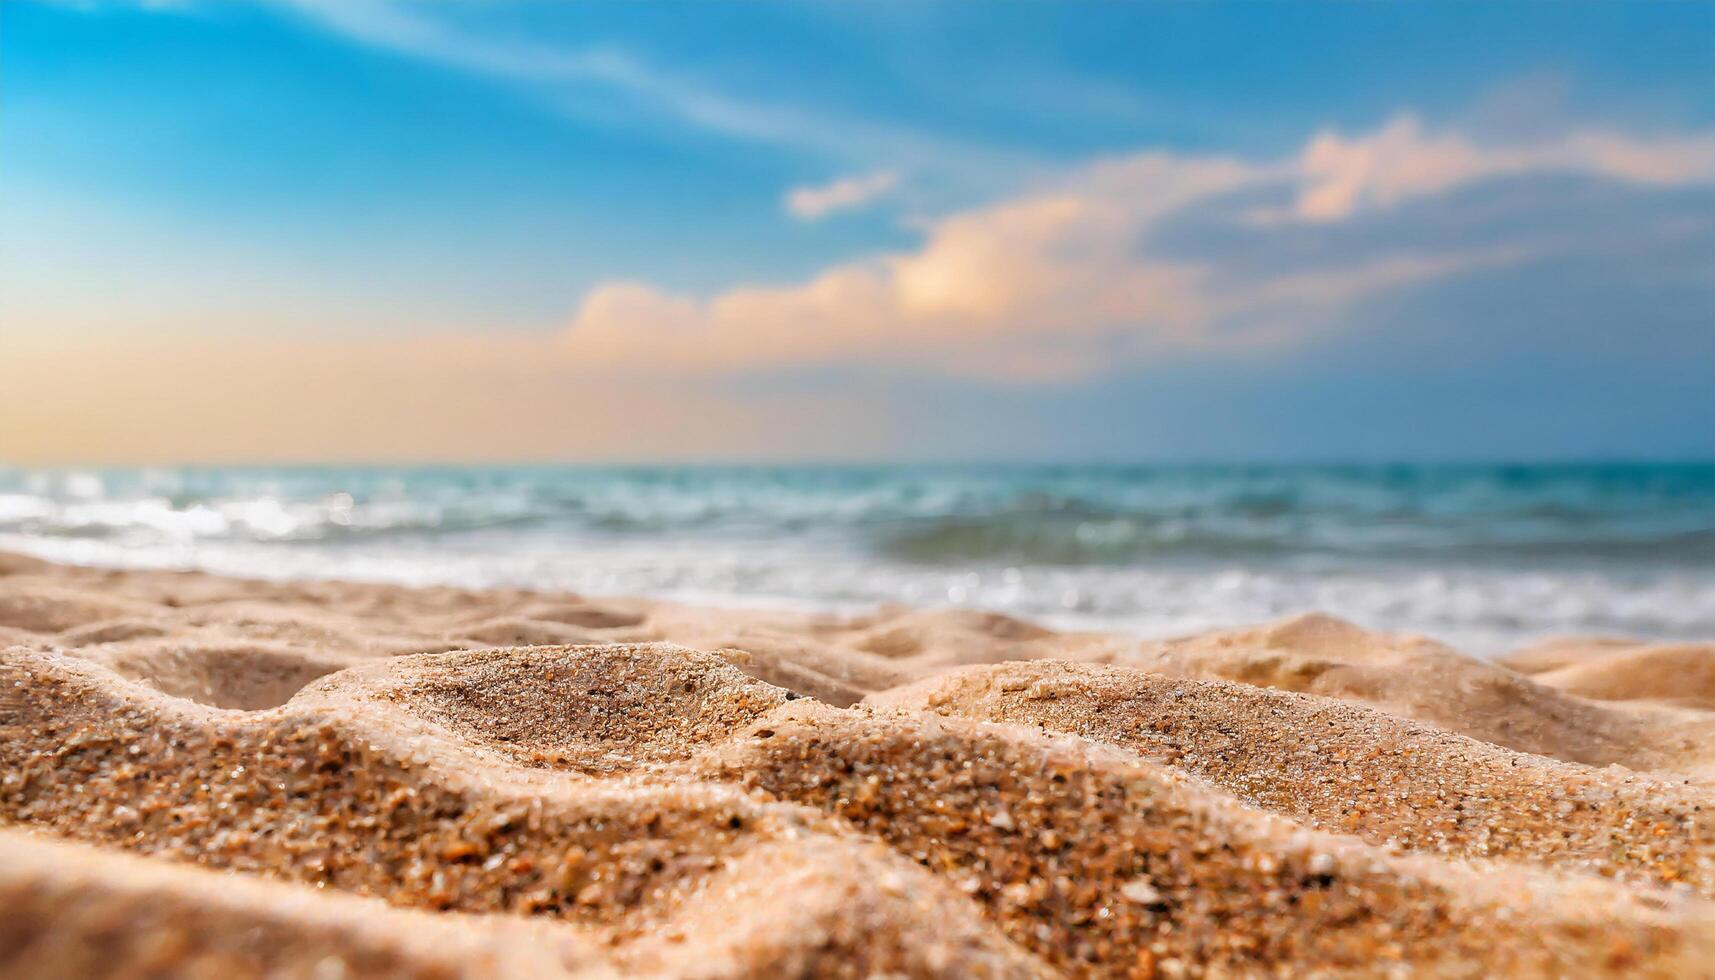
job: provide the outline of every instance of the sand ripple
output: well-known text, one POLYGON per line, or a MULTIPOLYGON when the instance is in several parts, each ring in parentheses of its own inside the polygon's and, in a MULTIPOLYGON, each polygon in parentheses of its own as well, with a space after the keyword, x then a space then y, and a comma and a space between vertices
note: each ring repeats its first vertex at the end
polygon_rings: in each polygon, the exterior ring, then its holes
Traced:
POLYGON ((1712 715, 1637 672, 1696 669, 1704 654, 1610 646, 1524 674, 1412 638, 1378 636, 1323 617, 1158 645, 1053 633, 1006 617, 887 610, 857 619, 769 613, 719 613, 640 601, 315 583, 268 585, 194 575, 95 572, 20 561, 0 564, 0 801, 0 976, 210 975, 1145 976, 1423 972, 1441 975, 1699 975, 1715 965, 1715 793, 1704 780, 1712 715))

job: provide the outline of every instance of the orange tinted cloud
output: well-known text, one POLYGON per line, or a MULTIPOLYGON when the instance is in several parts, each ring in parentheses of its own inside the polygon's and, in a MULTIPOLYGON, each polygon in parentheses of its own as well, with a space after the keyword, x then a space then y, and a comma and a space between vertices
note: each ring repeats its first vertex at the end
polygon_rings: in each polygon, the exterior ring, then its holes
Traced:
POLYGON ((782 287, 737 287, 703 300, 675 295, 636 282, 601 286, 586 296, 564 338, 567 358, 581 368, 683 376, 831 365, 908 366, 937 373, 1047 381, 1087 374, 1095 367, 1077 347, 1076 336, 1122 329, 1141 318, 1163 336, 1190 337, 1207 318, 1196 269, 1140 259, 1131 254, 1135 235, 1162 211, 1249 180, 1253 171, 1234 161, 1198 161, 1187 165, 1162 154, 1091 167, 1063 187, 951 216, 933 225, 920 249, 835 265, 804 284, 782 287))
POLYGON ((1343 220, 1364 207, 1388 207, 1412 197, 1436 193, 1480 179, 1525 174, 1575 174, 1611 178, 1639 184, 1671 184, 1715 181, 1715 136, 1676 136, 1645 140, 1591 129, 1552 140, 1517 146, 1482 146, 1455 132, 1430 133, 1415 116, 1404 113, 1370 135, 1348 138, 1336 133, 1323 133, 1312 140, 1301 155, 1302 187, 1295 204, 1296 217, 1313 221, 1343 220))
POLYGON ((1317 335, 1343 310, 1378 294, 1468 270, 1530 257, 1505 242, 1347 260, 1320 268, 1225 275, 1217 260, 1178 260, 1149 248, 1162 222, 1177 212, 1239 192, 1286 188, 1291 206, 1250 212, 1258 235, 1270 226, 1334 223, 1473 181, 1505 175, 1572 172, 1645 185, 1715 181, 1715 136, 1643 140, 1593 130, 1530 146, 1486 146, 1456 134, 1431 134, 1407 114, 1365 136, 1319 135, 1288 160, 1269 163, 1149 152, 1089 165, 1031 193, 946 217, 929 225, 919 248, 836 264, 804 282, 780 286, 742 285, 705 297, 678 295, 637 281, 602 285, 587 293, 564 335, 564 355, 580 369, 684 377, 841 365, 1028 382, 1076 380, 1164 354, 1263 349, 1317 335))
POLYGON ((864 175, 840 178, 821 186, 808 186, 793 188, 784 196, 784 203, 789 213, 802 220, 816 220, 836 212, 860 208, 870 204, 894 190, 899 182, 898 174, 892 171, 880 171, 864 175))

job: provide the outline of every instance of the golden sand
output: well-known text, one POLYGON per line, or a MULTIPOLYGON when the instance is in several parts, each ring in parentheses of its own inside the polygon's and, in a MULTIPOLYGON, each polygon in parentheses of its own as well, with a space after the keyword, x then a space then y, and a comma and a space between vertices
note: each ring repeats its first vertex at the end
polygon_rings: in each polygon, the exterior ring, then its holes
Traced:
POLYGON ((1715 649, 1610 643, 1530 653, 1519 670, 1471 659, 1423 639, 1377 635, 1322 617, 1159 644, 1052 632, 1002 616, 894 610, 858 618, 703 610, 636 600, 329 583, 262 584, 191 574, 84 570, 0 555, 0 920, 0 976, 764 976, 1705 975, 1715 972, 1715 750, 1699 682, 1677 688, 1670 675, 1703 677, 1715 649))

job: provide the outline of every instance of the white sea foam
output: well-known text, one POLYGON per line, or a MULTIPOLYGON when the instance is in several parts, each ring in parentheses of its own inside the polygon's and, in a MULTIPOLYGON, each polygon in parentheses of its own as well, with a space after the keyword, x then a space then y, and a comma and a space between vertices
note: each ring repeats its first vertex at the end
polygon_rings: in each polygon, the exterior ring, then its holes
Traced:
POLYGON ((508 585, 671 597, 695 602, 856 610, 884 602, 997 609, 1063 626, 1166 636, 1321 609, 1373 628, 1429 633, 1477 652, 1493 652, 1546 633, 1609 633, 1668 638, 1715 638, 1715 468, 1406 471, 1301 469, 824 470, 372 470, 0 472, 0 547, 82 564, 199 569, 257 577, 329 577, 421 584, 508 585))

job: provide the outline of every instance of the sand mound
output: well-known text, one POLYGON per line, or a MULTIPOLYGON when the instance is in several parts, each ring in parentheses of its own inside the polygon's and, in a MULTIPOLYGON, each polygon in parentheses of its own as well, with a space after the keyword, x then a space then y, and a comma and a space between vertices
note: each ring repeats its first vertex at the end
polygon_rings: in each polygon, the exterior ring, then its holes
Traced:
POLYGON ((58 569, 52 563, 29 556, 8 552, 0 552, 0 577, 22 574, 52 574, 58 569))
POLYGON ((1159 645, 1053 633, 1003 616, 890 610, 861 618, 707 610, 629 600, 325 583, 258 584, 185 574, 98 572, 24 563, 0 579, 0 595, 27 641, 0 652, 0 824, 0 893, 12 914, 0 927, 0 975, 65 977, 201 970, 222 975, 1153 976, 1261 974, 1692 975, 1715 962, 1715 817, 1705 786, 1671 773, 1594 768, 1561 759, 1612 755, 1685 767, 1708 745, 1689 710, 1594 701, 1423 641, 1373 635, 1325 617, 1159 645), (511 632, 584 644, 474 649, 511 632), (1157 672, 1047 657, 1156 664, 1157 672), (1522 753, 1516 743, 1554 745, 1559 759, 1522 753))
POLYGON ((1686 882, 1706 894, 1715 892, 1715 792, 1614 769, 1594 769, 1511 751, 1357 705, 1226 682, 1190 680, 1113 667, 1045 662, 974 668, 875 696, 872 704, 1031 725, 1117 746, 1196 775, 1249 803, 1325 828, 1402 850, 1509 859, 1667 883, 1686 882))
POLYGON ((517 612, 520 618, 598 630, 622 629, 637 626, 644 622, 646 615, 643 611, 624 608, 619 603, 603 604, 588 601, 572 602, 550 602, 531 602, 517 612))
POLYGON ((133 619, 106 620, 64 630, 58 638, 59 642, 72 647, 77 647, 169 636, 173 633, 172 624, 153 619, 133 619))
POLYGON ((1504 747, 1590 765, 1617 764, 1640 770, 1660 769, 1707 775, 1715 764, 1715 717, 1695 717, 1638 707, 1599 704, 1571 695, 1510 669, 1470 657, 1426 638, 1373 633, 1326 615, 1307 615, 1267 626, 1144 644, 1111 660, 1116 663, 1179 677, 1213 678, 1364 702, 1386 711, 1504 747))
POLYGON ((31 631, 24 630, 11 627, 0 626, 0 647, 13 646, 43 646, 48 645, 42 636, 31 631))
POLYGON ((0 977, 40 978, 158 975, 231 978, 282 977, 512 976, 592 980, 642 974, 703 977, 929 975, 960 967, 991 977, 1032 977, 1046 972, 968 916, 936 919, 933 903, 912 895, 910 877, 872 865, 876 855, 837 844, 809 847, 787 845, 746 855, 713 879, 702 901, 662 916, 649 936, 615 951, 596 931, 539 918, 439 914, 393 909, 378 900, 143 859, 12 831, 0 831, 0 897, 9 912, 0 922, 0 977), (785 908, 776 899, 783 890, 806 898, 785 908), (888 923, 902 924, 890 945, 888 923))
POLYGON ((500 617, 486 620, 457 630, 463 637, 486 644, 501 646, 555 645, 608 642, 598 631, 557 622, 515 617, 500 617))
MULTIPOLYGON (((925 871, 801 809, 760 800, 719 782, 681 777, 648 784, 574 780, 501 764, 488 750, 506 744, 506 733, 480 724, 440 730, 381 696, 390 689, 359 681, 347 692, 331 677, 296 702, 270 712, 220 713, 143 688, 87 661, 14 649, 0 656, 0 689, 10 692, 0 736, 0 812, 10 821, 164 857, 331 887, 422 909, 513 913, 571 922, 622 962, 673 961, 653 940, 669 927, 685 934, 702 927, 700 903, 721 904, 710 889, 756 890, 750 861, 793 863, 807 881, 825 881, 830 892, 742 915, 741 931, 773 933, 772 921, 820 921, 819 936, 777 935, 729 951, 741 974, 776 962, 826 963, 833 911, 851 897, 869 916, 849 922, 852 962, 908 966, 933 953, 949 964, 1012 964, 1021 976, 1029 959, 925 871), (869 885, 898 877, 898 901, 869 885)), ((582 661, 575 652, 535 650, 516 664, 511 685, 527 692, 549 662, 570 677, 582 661)), ((471 667, 430 655, 407 673, 420 687, 471 679, 471 667)), ((677 657, 672 647, 633 652, 638 666, 677 657)), ((658 691, 689 667, 681 662, 648 683, 658 691)), ((606 723, 582 716, 563 728, 561 742, 574 742, 577 725, 606 723)), ((608 648, 593 648, 594 663, 613 663, 608 648)))
POLYGON ((595 950, 570 932, 505 918, 452 918, 394 910, 376 901, 166 864, 8 830, 0 832, 0 901, 8 911, 0 920, 0 977, 30 978, 134 976, 245 977, 373 977, 474 975, 593 978, 611 976, 595 950))
POLYGON ((1715 646, 1704 644, 1652 645, 1634 644, 1611 644, 1586 649, 1587 655, 1561 666, 1531 675, 1536 682, 1586 698, 1605 701, 1641 701, 1706 711, 1715 710, 1715 646))
POLYGON ((80 651, 80 655, 109 667, 122 676, 148 683, 165 693, 215 707, 250 710, 281 705, 313 680, 348 666, 346 661, 323 657, 285 645, 256 642, 225 643, 148 640, 106 644, 80 651))
POLYGON ((708 743, 723 739, 796 695, 756 682, 714 655, 668 646, 606 645, 580 648, 535 647, 396 659, 350 671, 302 695, 305 704, 356 697, 388 702, 412 716, 441 727, 466 741, 500 749, 525 764, 551 765, 596 775, 614 774, 686 759, 708 743))
POLYGON ((729 623, 687 610, 664 610, 654 618, 654 637, 701 649, 726 651, 730 659, 750 676, 838 706, 852 705, 870 692, 884 690, 917 675, 910 670, 870 653, 773 624, 729 623))
POLYGON ((743 890, 755 904, 742 952, 771 964, 815 962, 843 924, 841 962, 1032 973, 1039 961, 1064 970, 1122 972, 1142 964, 1349 970, 1388 961, 1420 967, 1571 971, 1613 967, 1677 969, 1715 938, 1715 921, 1703 904, 1573 876, 1425 863, 1274 820, 1124 752, 1006 726, 832 708, 753 681, 710 656, 664 646, 605 646, 417 656, 328 676, 273 712, 220 713, 140 687, 88 661, 16 649, 3 655, 0 689, 14 692, 0 740, 0 812, 13 821, 165 857, 324 885, 405 906, 543 917, 574 924, 624 965, 664 961, 654 942, 666 922, 685 936, 730 930, 710 893, 743 890), (590 683, 609 686, 596 709, 563 703, 590 683), (767 889, 789 870, 804 884, 790 895, 767 889), (502 759, 526 747, 532 764, 573 770, 521 768, 502 759), (1610 940, 1597 949, 1576 940, 1599 926, 1610 940))
POLYGON ((1637 641, 1620 638, 1595 636, 1566 636, 1549 638, 1497 657, 1493 662, 1516 672, 1534 675, 1605 657, 1612 653, 1638 646, 1637 641))
POLYGON ((85 591, 53 588, 8 588, 0 591, 0 626, 33 633, 55 633, 97 621, 150 612, 148 605, 103 596, 85 591))
POLYGON ((1050 631, 1024 621, 998 614, 964 610, 952 610, 938 613, 901 612, 881 619, 876 625, 858 630, 853 638, 855 647, 892 659, 918 657, 931 650, 954 656, 968 655, 974 648, 979 656, 991 657, 997 652, 995 640, 1026 650, 1028 643, 1054 636, 1050 631))

